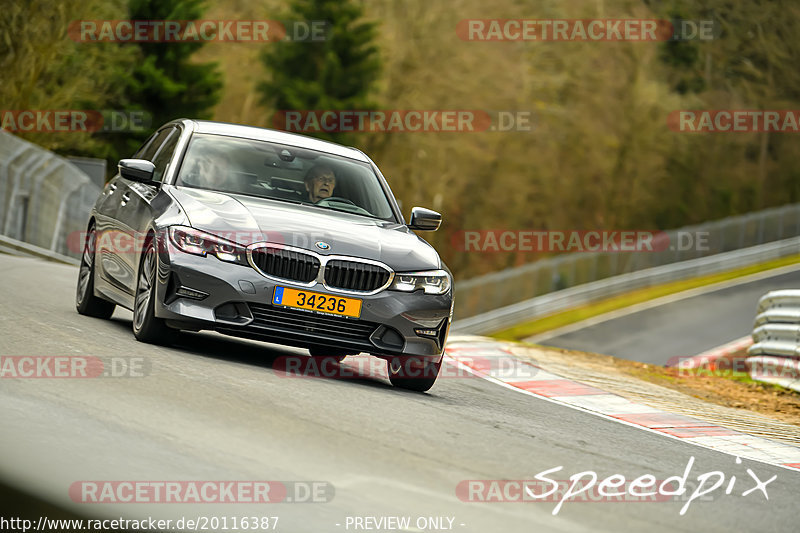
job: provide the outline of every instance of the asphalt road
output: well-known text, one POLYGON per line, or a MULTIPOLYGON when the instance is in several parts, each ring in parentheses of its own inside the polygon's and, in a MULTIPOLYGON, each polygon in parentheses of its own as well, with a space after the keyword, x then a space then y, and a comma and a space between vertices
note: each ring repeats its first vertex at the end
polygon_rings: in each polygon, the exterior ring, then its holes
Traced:
POLYGON ((605 354, 625 359, 654 364, 663 365, 676 357, 690 357, 750 334, 752 330, 758 299, 766 293, 772 290, 800 287, 800 269, 795 271, 729 287, 675 301, 608 320, 565 333, 552 336, 540 335, 533 339, 538 344, 605 354))
POLYGON ((306 352, 200 333, 183 335, 175 347, 157 347, 136 342, 130 330, 130 312, 117 311, 110 322, 77 315, 72 301, 77 268, 0 254, 0 356, 38 355, 135 356, 147 361, 144 377, 79 379, 0 379, 0 480, 36 494, 89 518, 114 517, 279 516, 278 531, 323 533, 355 530, 346 526, 348 516, 453 517, 453 530, 466 532, 507 531, 633 532, 648 531, 796 531, 796 498, 800 491, 800 474, 748 460, 737 466, 735 458, 515 392, 476 378, 441 379, 429 393, 419 394, 393 389, 386 379, 292 379, 280 376, 272 367, 277 356, 306 352), (649 473, 659 480, 683 474, 690 457, 696 457, 689 479, 714 470, 738 478, 731 496, 718 489, 710 501, 695 501, 681 517, 682 501, 638 503, 567 501, 554 517, 555 502, 517 503, 470 503, 456 497, 456 486, 463 480, 529 479, 541 471, 564 466, 553 478, 562 479, 590 469, 602 478, 619 473, 630 479, 649 473), (69 485, 78 480, 241 480, 326 481, 336 489, 329 503, 234 504, 73 504, 68 495, 69 485), (753 484, 746 467, 763 480, 777 476, 768 486, 768 502, 758 491, 742 496, 753 484))

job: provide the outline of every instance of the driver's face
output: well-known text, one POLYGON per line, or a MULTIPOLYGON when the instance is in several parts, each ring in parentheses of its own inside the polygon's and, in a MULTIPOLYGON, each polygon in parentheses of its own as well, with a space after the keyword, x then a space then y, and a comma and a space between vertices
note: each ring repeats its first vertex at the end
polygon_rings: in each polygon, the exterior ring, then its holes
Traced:
POLYGON ((332 196, 336 183, 336 177, 331 173, 325 173, 314 178, 306 183, 306 188, 309 194, 309 197, 312 202, 316 202, 322 199, 332 196))

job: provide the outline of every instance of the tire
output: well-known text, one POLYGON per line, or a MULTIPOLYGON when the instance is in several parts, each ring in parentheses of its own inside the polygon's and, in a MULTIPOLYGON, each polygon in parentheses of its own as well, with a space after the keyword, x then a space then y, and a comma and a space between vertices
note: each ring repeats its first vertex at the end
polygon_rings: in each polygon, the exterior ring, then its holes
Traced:
POLYGON ((389 379, 393 386, 407 390, 418 392, 427 392, 434 384, 438 376, 441 366, 441 362, 431 362, 413 357, 395 357, 387 362, 387 368, 389 379))
POLYGON ((132 323, 134 336, 138 341, 155 344, 166 344, 174 338, 175 331, 167 326, 164 320, 156 317, 154 311, 156 296, 156 286, 158 258, 152 238, 147 244, 141 259, 138 272, 132 323))
POLYGON ((78 313, 82 315, 98 318, 107 319, 111 317, 115 308, 115 304, 98 297, 94 293, 94 283, 95 273, 94 268, 96 255, 95 254, 96 234, 94 226, 91 226, 86 236, 83 252, 81 259, 78 280, 76 290, 76 308, 78 313))

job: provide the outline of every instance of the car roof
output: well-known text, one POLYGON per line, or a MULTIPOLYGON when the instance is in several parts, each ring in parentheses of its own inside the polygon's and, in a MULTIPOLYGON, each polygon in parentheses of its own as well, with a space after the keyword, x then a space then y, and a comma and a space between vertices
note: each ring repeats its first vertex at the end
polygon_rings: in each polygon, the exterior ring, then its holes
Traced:
POLYGON ((370 162, 369 158, 360 150, 302 135, 264 128, 221 122, 201 120, 191 120, 194 126, 194 131, 198 133, 214 134, 235 137, 265 141, 318 151, 341 156, 365 162, 370 162))

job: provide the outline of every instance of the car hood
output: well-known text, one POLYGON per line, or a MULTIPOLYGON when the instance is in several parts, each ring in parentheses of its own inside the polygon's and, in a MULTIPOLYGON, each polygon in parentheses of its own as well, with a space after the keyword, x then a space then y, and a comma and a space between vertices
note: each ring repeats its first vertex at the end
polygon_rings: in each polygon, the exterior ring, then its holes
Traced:
POLYGON ((183 209, 192 227, 246 245, 255 242, 267 241, 309 250, 322 255, 343 255, 382 261, 397 271, 408 271, 441 268, 439 256, 431 246, 403 225, 351 214, 260 198, 175 186, 169 191, 183 209), (330 245, 330 250, 321 250, 315 245, 319 241, 330 245))

